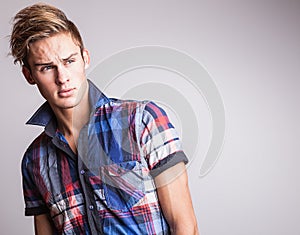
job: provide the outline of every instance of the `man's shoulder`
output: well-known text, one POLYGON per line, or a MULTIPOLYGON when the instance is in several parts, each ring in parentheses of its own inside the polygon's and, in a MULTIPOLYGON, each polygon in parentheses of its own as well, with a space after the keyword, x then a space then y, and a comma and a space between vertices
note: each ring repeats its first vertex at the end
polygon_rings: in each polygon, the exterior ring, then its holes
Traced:
POLYGON ((151 102, 148 100, 142 100, 126 99, 112 98, 108 99, 110 100, 109 104, 113 106, 127 107, 138 107, 147 105, 147 103, 151 102))
POLYGON ((110 113, 111 112, 117 113, 120 112, 124 113, 125 112, 132 113, 141 112, 145 109, 146 105, 151 101, 147 100, 141 100, 125 99, 113 98, 109 98, 109 102, 108 102, 97 108, 96 112, 100 112, 104 110, 110 113))
POLYGON ((112 118, 123 118, 130 117, 139 120, 151 117, 155 119, 161 117, 168 117, 164 109, 158 105, 155 101, 151 100, 139 100, 127 99, 109 98, 109 102, 106 103, 98 107, 95 111, 95 116, 100 116, 112 118))
POLYGON ((40 155, 40 154, 46 146, 49 140, 49 136, 46 135, 45 131, 44 131, 38 135, 30 144, 26 150, 24 155, 23 159, 28 158, 26 159, 30 158, 32 159, 36 157, 34 156, 40 155))

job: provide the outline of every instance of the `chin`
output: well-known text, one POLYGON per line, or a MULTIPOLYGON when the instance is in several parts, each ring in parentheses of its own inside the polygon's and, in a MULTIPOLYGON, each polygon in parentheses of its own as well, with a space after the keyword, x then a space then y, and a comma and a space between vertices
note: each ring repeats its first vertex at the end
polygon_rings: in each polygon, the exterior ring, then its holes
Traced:
POLYGON ((59 108, 65 110, 72 109, 73 109, 77 106, 75 105, 67 105, 69 106, 65 105, 67 106, 62 106, 59 108))
POLYGON ((65 103, 60 103, 56 104, 56 107, 60 109, 71 109, 76 107, 79 103, 80 102, 63 102, 65 103))
POLYGON ((77 105, 78 107, 78 103, 68 103, 70 104, 65 104, 61 105, 61 108, 64 109, 71 109, 76 108, 77 105))

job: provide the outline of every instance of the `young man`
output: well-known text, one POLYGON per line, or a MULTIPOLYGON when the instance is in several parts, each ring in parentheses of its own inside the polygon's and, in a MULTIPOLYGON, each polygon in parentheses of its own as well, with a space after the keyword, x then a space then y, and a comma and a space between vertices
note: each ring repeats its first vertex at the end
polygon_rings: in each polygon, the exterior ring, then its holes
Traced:
POLYGON ((36 234, 181 234, 198 234, 196 221, 189 192, 185 167, 187 159, 182 150, 176 133, 163 110, 153 102, 117 100, 108 98, 90 81, 86 78, 85 71, 90 62, 89 51, 85 49, 78 29, 65 15, 60 9, 44 4, 36 4, 21 10, 15 17, 10 43, 12 56, 22 65, 22 71, 28 83, 36 86, 46 101, 27 123, 44 126, 44 130, 27 149, 22 161, 23 188, 25 201, 25 215, 34 216, 36 234))

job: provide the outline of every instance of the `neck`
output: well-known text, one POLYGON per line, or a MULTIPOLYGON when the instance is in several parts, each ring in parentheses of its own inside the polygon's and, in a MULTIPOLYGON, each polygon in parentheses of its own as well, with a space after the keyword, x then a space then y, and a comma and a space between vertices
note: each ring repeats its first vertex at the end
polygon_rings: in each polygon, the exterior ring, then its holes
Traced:
POLYGON ((77 153, 77 144, 80 131, 84 125, 88 122, 90 112, 88 94, 88 89, 86 89, 85 93, 82 99, 79 104, 75 107, 67 109, 57 109, 53 110, 57 119, 58 127, 60 131, 65 137, 74 153, 77 153))

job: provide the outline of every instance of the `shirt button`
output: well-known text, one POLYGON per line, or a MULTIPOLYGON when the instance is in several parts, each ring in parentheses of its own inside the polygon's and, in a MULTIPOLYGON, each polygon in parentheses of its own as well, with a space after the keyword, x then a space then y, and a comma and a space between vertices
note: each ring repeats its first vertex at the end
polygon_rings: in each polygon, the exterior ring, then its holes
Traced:
POLYGON ((82 169, 80 172, 81 175, 85 174, 85 170, 82 169))
POLYGON ((89 209, 92 210, 94 209, 94 206, 93 205, 89 205, 89 209))

